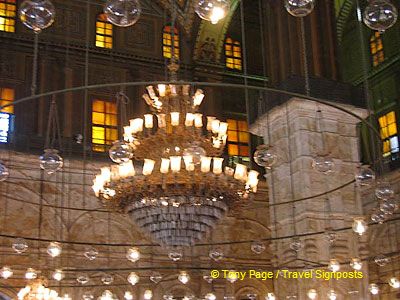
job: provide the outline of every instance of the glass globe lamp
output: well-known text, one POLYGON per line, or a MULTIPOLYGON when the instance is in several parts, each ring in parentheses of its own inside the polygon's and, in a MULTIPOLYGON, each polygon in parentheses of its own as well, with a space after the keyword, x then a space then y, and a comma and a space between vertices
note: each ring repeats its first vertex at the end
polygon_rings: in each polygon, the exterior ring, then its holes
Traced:
POLYGON ((372 283, 371 285, 370 283, 368 290, 369 288, 370 293, 373 295, 377 295, 379 292, 379 286, 376 284, 372 283))
POLYGON ((120 27, 126 27, 134 25, 139 19, 141 14, 141 6, 139 0, 107 0, 107 1, 104 7, 104 12, 107 17, 108 21, 113 24, 120 27))
POLYGON ((26 271, 25 275, 25 279, 30 280, 36 279, 37 278, 37 274, 36 270, 32 268, 28 268, 26 271))
POLYGON ((380 211, 384 213, 386 215, 390 215, 394 213, 398 208, 398 204, 395 198, 390 198, 388 199, 382 200, 379 207, 380 211))
POLYGON ((85 292, 82 296, 82 299, 85 300, 92 300, 94 299, 94 295, 93 294, 89 292, 85 292))
POLYGON ((314 159, 312 163, 312 167, 317 171, 324 174, 329 174, 333 172, 334 170, 335 165, 333 160, 331 157, 327 156, 319 156, 315 158, 314 159))
POLYGON ((207 155, 206 151, 202 148, 198 142, 193 142, 189 147, 185 148, 183 152, 183 156, 190 156, 192 157, 192 161, 194 165, 199 165, 201 161, 201 157, 203 156, 207 156, 207 155))
POLYGON ((205 299, 208 300, 216 300, 216 298, 215 294, 211 293, 207 293, 205 296, 205 299))
POLYGON ((132 300, 134 299, 133 294, 129 291, 125 291, 124 295, 124 299, 127 300, 132 300))
POLYGON ((400 287, 400 280, 398 278, 394 277, 390 278, 388 282, 391 287, 395 289, 399 289, 400 287))
POLYGON ((144 299, 147 300, 151 300, 153 296, 153 292, 150 290, 146 290, 144 293, 144 299))
POLYGON ((26 0, 21 3, 18 11, 19 17, 22 22, 27 28, 32 29, 36 33, 40 33, 42 30, 47 28, 52 25, 55 19, 55 15, 56 13, 55 8, 51 1, 47 0, 26 0))
POLYGON ((139 251, 138 248, 134 247, 133 248, 129 248, 127 252, 126 257, 129 261, 134 262, 138 261, 140 259, 140 255, 141 256, 139 251))
POLYGON ((335 259, 331 259, 328 266, 328 269, 333 272, 336 272, 340 270, 340 263, 335 259))
POLYGON ((2 163, 0 163, 0 182, 2 182, 8 179, 9 175, 9 171, 7 167, 2 163))
POLYGON ((51 242, 47 248, 47 252, 50 256, 54 258, 55 257, 59 256, 61 254, 62 250, 61 244, 57 242, 51 242))
POLYGON ((112 161, 118 164, 120 164, 128 162, 133 156, 132 148, 129 145, 129 144, 123 141, 115 141, 109 151, 109 156, 112 161))
POLYGON ((318 294, 316 290, 314 289, 310 289, 309 291, 308 289, 307 295, 309 299, 313 300, 317 299, 318 294))
POLYGON ((396 23, 398 16, 398 12, 396 8, 390 1, 386 0, 370 0, 367 6, 364 11, 363 18, 364 24, 373 30, 383 32, 391 27, 396 23))
POLYGON ((58 154, 58 150, 54 149, 45 149, 43 154, 39 157, 40 163, 40 167, 44 170, 49 174, 52 174, 60 170, 63 166, 63 158, 58 154))
POLYGON ((327 296, 329 300, 336 300, 337 298, 337 293, 332 289, 328 291, 327 296))
POLYGON ((386 220, 386 216, 385 213, 380 210, 374 210, 371 215, 371 220, 374 222, 381 224, 386 220))
POLYGON ((56 269, 52 274, 52 278, 57 281, 60 281, 65 278, 65 276, 64 272, 60 269, 56 269))
POLYGON ((0 271, 0 275, 3 279, 7 279, 11 277, 13 274, 13 272, 11 268, 7 266, 3 266, 1 270, 0 271))
POLYGON ((225 17, 228 13, 230 8, 229 1, 230 0, 196 0, 195 5, 195 10, 198 16, 202 19, 209 21, 213 24, 216 24, 225 17))
POLYGON ((100 253, 93 247, 90 247, 86 249, 84 253, 84 256, 91 261, 96 259, 98 254, 100 253))
POLYGON ((175 262, 181 260, 183 256, 183 252, 179 249, 174 249, 169 252, 168 256, 171 260, 175 262))
POLYGON ((15 239, 12 245, 12 249, 17 253, 19 254, 23 253, 27 251, 29 246, 28 245, 25 239, 20 238, 16 238, 18 239, 15 239))
POLYGON ((172 294, 170 293, 166 293, 168 294, 164 294, 163 297, 164 300, 173 300, 174 299, 172 294))
POLYGON ((308 15, 313 11, 315 4, 315 0, 285 0, 285 7, 288 13, 293 16, 296 17, 304 17, 308 15))
POLYGON ((363 217, 357 217, 359 218, 354 218, 352 227, 354 232, 360 235, 360 236, 364 234, 367 231, 368 225, 363 217))
POLYGON ((298 252, 299 251, 302 249, 303 245, 300 239, 296 237, 295 239, 294 237, 289 247, 294 251, 298 252))
POLYGON ((255 242, 251 244, 251 248, 252 252, 254 252, 256 254, 260 254, 266 250, 266 248, 265 244, 264 244, 260 242, 255 242))
POLYGON ((350 264, 351 268, 353 268, 353 269, 358 271, 362 269, 362 261, 358 258, 352 258, 350 264))
POLYGON ((102 283, 105 285, 110 285, 114 280, 113 276, 109 274, 104 274, 101 279, 102 283))
POLYGON ((268 293, 265 298, 265 300, 276 300, 276 297, 274 293, 268 293))
POLYGON ((270 169, 275 164, 277 160, 277 156, 273 148, 266 145, 261 145, 259 146, 258 146, 254 154, 253 158, 257 165, 270 169))
POLYGON ((362 187, 367 186, 371 186, 375 181, 375 177, 376 179, 375 173, 369 166, 365 165, 366 166, 361 166, 358 171, 355 175, 355 179, 357 186, 362 187))
POLYGON ((211 249, 209 253, 209 257, 215 261, 217 262, 223 259, 224 258, 224 254, 222 250, 218 248, 214 248, 216 249, 211 249))
POLYGON ((79 275, 78 275, 76 279, 78 283, 82 284, 83 285, 89 282, 89 277, 85 274, 81 274, 79 275))
POLYGON ((394 194, 394 191, 390 184, 387 182, 381 181, 383 182, 378 182, 375 189, 375 193, 376 197, 382 200, 386 200, 392 198, 394 194))
POLYGON ((390 262, 390 258, 389 258, 386 256, 382 254, 380 255, 379 255, 374 258, 374 262, 379 266, 384 266, 390 262))
POLYGON ((159 283, 162 279, 162 275, 158 272, 153 272, 150 277, 150 281, 151 281, 156 284, 159 283))
POLYGON ((135 272, 131 272, 128 276, 127 280, 128 280, 129 283, 133 286, 137 284, 139 282, 140 278, 135 272))
POLYGON ((185 271, 181 271, 178 276, 178 280, 183 284, 187 284, 189 282, 190 278, 189 274, 185 271))

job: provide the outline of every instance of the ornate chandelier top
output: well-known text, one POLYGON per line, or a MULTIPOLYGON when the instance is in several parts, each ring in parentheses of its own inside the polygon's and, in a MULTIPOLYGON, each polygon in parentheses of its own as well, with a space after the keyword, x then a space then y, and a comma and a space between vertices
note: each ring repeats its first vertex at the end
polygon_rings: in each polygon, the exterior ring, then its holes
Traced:
POLYGON ((190 85, 161 84, 156 87, 148 86, 147 92, 142 96, 152 112, 141 118, 130 120, 130 125, 124 127, 124 141, 115 143, 110 150, 110 158, 119 164, 102 168, 100 174, 95 177, 93 189, 97 197, 105 204, 122 212, 130 214, 134 221, 157 241, 166 246, 188 246, 200 241, 230 209, 237 207, 252 192, 256 192, 258 183, 258 171, 248 171, 244 164, 237 164, 235 169, 228 167, 223 168, 224 158, 220 157, 226 144, 228 124, 210 116, 205 117, 197 111, 204 98, 204 92, 199 89, 191 93, 190 85), (145 162, 141 166, 134 165, 133 160, 145 162))
POLYGON ((60 300, 64 298, 59 297, 57 292, 54 290, 44 287, 47 285, 47 281, 44 279, 36 279, 31 281, 28 285, 23 288, 18 292, 17 297, 18 300, 39 300, 37 299, 44 300, 60 300))

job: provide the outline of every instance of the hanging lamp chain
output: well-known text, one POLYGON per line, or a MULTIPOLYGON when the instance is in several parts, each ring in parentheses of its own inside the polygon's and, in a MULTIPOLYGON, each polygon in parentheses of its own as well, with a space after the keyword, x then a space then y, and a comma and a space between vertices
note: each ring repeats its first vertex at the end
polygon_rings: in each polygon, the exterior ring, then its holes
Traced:
POLYGON ((53 95, 50 106, 49 115, 46 134, 45 145, 45 149, 47 149, 54 148, 56 140, 58 140, 59 146, 58 144, 60 151, 62 147, 61 144, 61 135, 58 117, 58 113, 57 106, 55 98, 55 95, 53 95))

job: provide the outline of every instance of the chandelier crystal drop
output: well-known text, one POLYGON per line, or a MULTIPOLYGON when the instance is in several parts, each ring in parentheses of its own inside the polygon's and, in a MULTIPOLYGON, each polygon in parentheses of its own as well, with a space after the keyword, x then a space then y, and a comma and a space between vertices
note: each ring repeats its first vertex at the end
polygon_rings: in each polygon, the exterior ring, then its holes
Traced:
POLYGON ((374 262, 379 266, 384 266, 388 264, 389 262, 390 264, 390 258, 389 258, 386 256, 382 254, 380 255, 379 255, 374 258, 374 262))
POLYGON ((131 272, 128 276, 127 281, 133 286, 137 284, 139 282, 140 278, 135 272, 131 272))
POLYGON ((28 268, 25 273, 25 279, 30 280, 36 279, 37 278, 37 274, 36 270, 32 268, 28 268))
POLYGON ((391 215, 398 209, 399 205, 397 200, 393 197, 392 198, 386 199, 381 201, 379 207, 380 211, 386 215, 391 215))
POLYGON ((211 282, 212 284, 213 279, 210 275, 206 274, 207 275, 203 275, 203 278, 206 282, 210 284, 211 282))
POLYGON ((234 283, 238 280, 238 273, 234 270, 230 270, 228 273, 227 278, 226 276, 227 281, 228 281, 233 284, 234 283))
POLYGON ((328 269, 333 272, 338 272, 340 269, 340 263, 335 259, 330 259, 329 266, 328 264, 328 269))
POLYGON ((62 249, 62 247, 60 243, 56 242, 51 242, 47 248, 47 253, 53 258, 58 256, 61 255, 62 249))
POLYGON ((60 170, 63 166, 63 159, 58 153, 59 151, 55 149, 45 149, 43 154, 39 157, 41 169, 45 170, 48 175, 52 174, 60 170))
POLYGON ((295 17, 304 17, 308 15, 313 11, 315 4, 315 0, 285 0, 285 7, 289 14, 290 14, 295 17))
POLYGON ((369 288, 370 293, 373 295, 377 295, 379 292, 379 286, 377 284, 373 283, 371 285, 370 283, 368 290, 369 288))
POLYGON ((178 248, 176 249, 171 250, 168 254, 168 256, 171 260, 175 262, 181 260, 183 256, 183 253, 181 249, 178 248))
POLYGON ((159 272, 153 272, 150 277, 150 281, 151 281, 156 284, 160 282, 161 281, 163 277, 162 276, 159 272))
POLYGON ((204 98, 203 90, 192 90, 190 85, 160 84, 156 86, 147 86, 143 99, 149 107, 152 118, 147 114, 142 118, 131 119, 128 126, 124 126, 124 139, 134 150, 132 160, 119 165, 104 167, 94 180, 93 189, 97 197, 108 207, 130 215, 134 222, 146 233, 161 245, 168 247, 192 246, 203 239, 231 209, 238 209, 246 198, 257 191, 259 172, 252 170, 248 171, 247 166, 237 163, 235 169, 227 167, 223 168, 224 159, 220 157, 223 152, 227 139, 228 124, 213 117, 204 117, 198 110, 204 98), (137 162, 143 161, 139 166, 133 164, 133 159, 137 162))
POLYGON ((222 260, 224 258, 224 254, 222 250, 223 249, 217 248, 213 249, 212 248, 209 252, 209 257, 212 259, 217 262, 222 260))
POLYGON ((112 275, 108 274, 103 274, 102 279, 101 277, 101 282, 105 285, 110 285, 112 282, 113 284, 114 278, 112 275))
POLYGON ((107 17, 108 21, 113 24, 120 27, 126 27, 134 25, 139 19, 141 14, 141 6, 139 0, 107 0, 104 7, 104 12, 107 17))
POLYGON ((195 11, 201 19, 209 21, 213 24, 217 24, 221 20, 227 15, 230 9, 230 0, 196 0, 195 5, 195 11))
POLYGON ((352 227, 354 232, 361 236, 362 235, 367 231, 368 225, 364 218, 365 217, 358 217, 353 219, 353 225, 352 227))
POLYGON ((336 300, 337 298, 337 293, 332 289, 328 291, 327 296, 329 300, 336 300))
POLYGON ((317 299, 318 294, 316 290, 314 289, 310 289, 309 291, 308 289, 307 295, 309 299, 313 300, 317 299))
POLYGON ((124 295, 124 299, 127 300, 132 300, 134 299, 133 294, 129 291, 125 291, 124 295))
POLYGON ((290 249, 292 249, 292 250, 297 252, 299 251, 303 248, 303 244, 299 238, 298 237, 294 237, 290 245, 290 249))
POLYGON ((374 209, 371 214, 371 220, 374 222, 381 224, 383 224, 386 219, 387 215, 379 209, 374 209))
POLYGON ((380 32, 384 32, 395 24, 397 20, 398 16, 398 12, 395 6, 388 0, 370 0, 367 6, 364 11, 363 18, 365 25, 372 29, 380 32))
POLYGON ((256 294, 250 293, 252 294, 247 294, 248 299, 251 300, 256 300, 257 298, 257 294, 256 294))
POLYGON ((57 281, 60 281, 65 278, 65 274, 62 269, 56 269, 52 274, 52 278, 57 281))
POLYGON ((96 259, 99 253, 94 247, 89 247, 85 249, 84 256, 91 261, 96 259))
MULTIPOLYGON (((109 156, 112 161, 118 164, 126 163, 130 161, 131 158, 132 160, 133 154, 133 150, 131 146, 127 143, 124 141, 115 141, 109 151, 109 156)), ((108 171, 108 168, 105 168, 104 171, 108 171)))
POLYGON ((21 3, 18 11, 19 17, 22 22, 27 28, 32 29, 35 33, 39 33, 53 24, 55 17, 56 13, 55 8, 51 1, 47 0, 26 0, 21 3))
POLYGON ((133 262, 135 262, 139 260, 141 256, 139 249, 135 247, 132 247, 127 250, 126 258, 130 261, 133 262))
POLYGON ((94 299, 94 295, 90 292, 86 292, 82 295, 82 299, 85 300, 92 300, 94 299))
POLYGON ((207 293, 204 298, 207 300, 216 300, 216 298, 215 294, 211 293, 207 293))
POLYGON ((151 300, 153 296, 153 294, 152 290, 145 290, 144 295, 144 300, 151 300))
POLYGON ((35 279, 26 286, 19 291, 17 295, 17 299, 20 300, 30 300, 34 299, 47 300, 59 300, 63 299, 67 300, 67 299, 59 297, 57 292, 54 290, 47 288, 46 289, 47 281, 44 279, 35 279))
POLYGON ((328 156, 317 156, 319 157, 315 157, 312 163, 312 167, 317 171, 319 172, 327 175, 333 172, 334 170, 335 164, 332 158, 328 156))
POLYGON ((178 276, 178 280, 183 284, 187 284, 189 282, 190 278, 189 274, 185 271, 181 271, 178 276))
POLYGON ((265 300, 276 300, 276 297, 274 293, 268 293, 265 298, 265 300))
POLYGON ((118 297, 115 295, 110 291, 109 290, 105 290, 102 294, 98 299, 101 300, 118 300, 118 297))
POLYGON ((7 266, 3 266, 0 271, 0 275, 3 279, 7 279, 11 277, 13 274, 13 272, 11 268, 7 266))
POLYGON ((166 294, 164 294, 163 297, 164 300, 174 300, 174 298, 172 294, 170 293, 166 294))
POLYGON ((81 275, 78 275, 76 279, 78 283, 81 283, 79 284, 83 285, 89 282, 90 279, 89 279, 88 275, 84 274, 79 274, 81 275))
POLYGON ((375 181, 376 176, 374 171, 367 165, 363 165, 365 166, 360 166, 358 171, 355 175, 355 179, 357 186, 361 187, 372 186, 375 181))
POLYGON ((255 254, 259 254, 263 253, 266 249, 266 247, 264 243, 260 242, 253 242, 251 245, 251 249, 255 254))
POLYGON ((6 167, 3 162, 2 164, 0 161, 0 182, 2 182, 8 179, 9 175, 9 171, 7 167, 6 167))
POLYGON ((378 182, 375 189, 375 194, 378 199, 385 200, 392 198, 394 194, 394 191, 390 183, 383 181, 379 182, 378 182))
POLYGON ((350 263, 350 267, 353 269, 358 271, 362 269, 362 265, 363 265, 361 260, 358 258, 352 258, 350 263))
POLYGON ((258 146, 254 154, 253 158, 257 165, 269 169, 275 164, 277 160, 277 156, 273 148, 266 145, 261 145, 259 146, 258 146))
POLYGON ((13 241, 12 248, 16 253, 21 254, 27 251, 29 247, 25 239, 21 238, 18 238, 13 241))
POLYGON ((399 289, 400 287, 400 281, 399 279, 395 277, 391 277, 388 282, 391 287, 395 289, 399 289))

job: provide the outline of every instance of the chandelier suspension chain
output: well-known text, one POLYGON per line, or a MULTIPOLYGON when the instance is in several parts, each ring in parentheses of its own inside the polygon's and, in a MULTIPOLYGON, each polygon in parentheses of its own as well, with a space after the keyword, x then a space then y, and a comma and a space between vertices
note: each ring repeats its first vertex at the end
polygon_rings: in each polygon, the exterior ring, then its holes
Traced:
POLYGON ((304 17, 302 17, 301 19, 300 17, 301 29, 302 51, 303 61, 304 67, 305 87, 305 92, 307 96, 310 96, 310 89, 309 74, 309 70, 307 54, 307 46, 306 41, 305 28, 304 17))
POLYGON ((37 86, 37 82, 38 62, 38 47, 39 33, 34 33, 34 48, 33 57, 32 74, 31 93, 31 94, 33 97, 36 93, 37 86))

